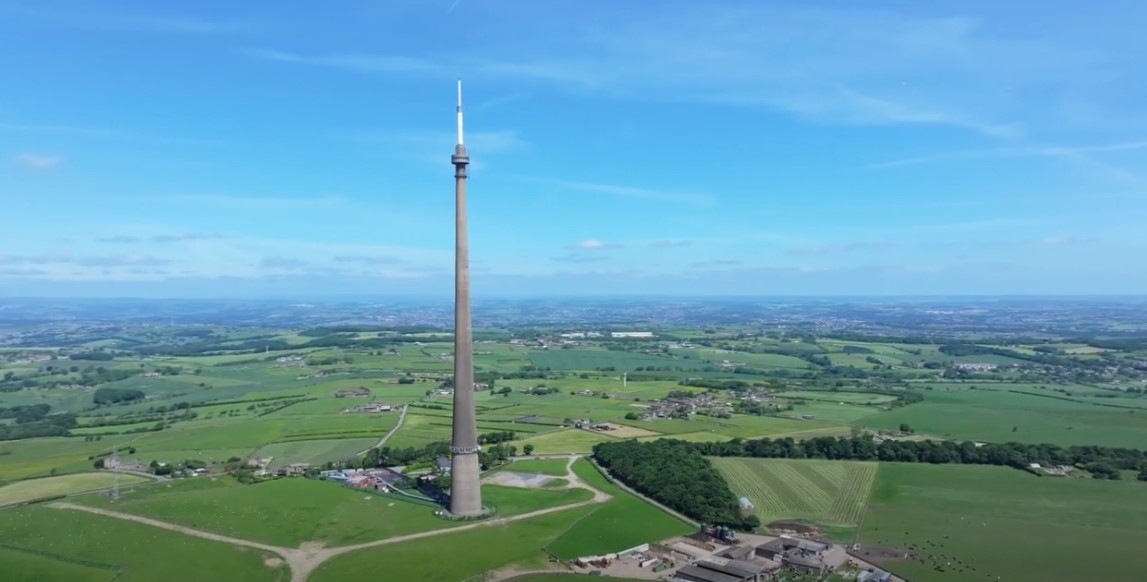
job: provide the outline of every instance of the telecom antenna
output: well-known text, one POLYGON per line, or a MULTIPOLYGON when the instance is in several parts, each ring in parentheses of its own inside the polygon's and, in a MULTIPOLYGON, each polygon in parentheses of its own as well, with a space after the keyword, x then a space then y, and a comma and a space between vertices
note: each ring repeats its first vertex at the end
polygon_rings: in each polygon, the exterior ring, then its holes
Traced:
POLYGON ((467 212, 466 203, 467 168, 469 159, 463 140, 462 84, 458 80, 457 125, 457 142, 451 160, 455 168, 456 224, 454 375, 453 416, 452 420, 450 513, 456 516, 477 516, 483 513, 479 480, 479 468, 476 417, 474 398, 474 381, 467 212))

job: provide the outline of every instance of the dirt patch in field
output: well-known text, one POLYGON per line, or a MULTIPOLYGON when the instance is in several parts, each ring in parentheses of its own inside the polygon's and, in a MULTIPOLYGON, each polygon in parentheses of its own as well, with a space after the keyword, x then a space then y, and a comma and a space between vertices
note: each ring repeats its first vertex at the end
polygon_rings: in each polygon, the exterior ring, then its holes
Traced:
POLYGON ((919 555, 915 552, 907 549, 891 546, 869 545, 862 545, 849 550, 849 554, 868 562, 878 565, 881 565, 890 560, 911 560, 918 559, 919 555))
POLYGON ((823 535, 822 531, 815 525, 806 523, 791 521, 776 521, 768 524, 766 527, 770 533, 777 534, 796 534, 818 538, 823 535))
POLYGON ((504 471, 500 471, 486 478, 485 482, 493 484, 512 487, 529 488, 535 488, 544 486, 555 478, 551 476, 538 474, 526 473, 519 473, 504 471))
POLYGON ((653 436, 659 436, 661 433, 640 428, 623 425, 614 424, 610 424, 611 430, 598 431, 617 438, 635 438, 653 436))
POLYGON ((282 565, 283 561, 279 558, 268 558, 263 561, 266 567, 272 568, 276 568, 282 565))

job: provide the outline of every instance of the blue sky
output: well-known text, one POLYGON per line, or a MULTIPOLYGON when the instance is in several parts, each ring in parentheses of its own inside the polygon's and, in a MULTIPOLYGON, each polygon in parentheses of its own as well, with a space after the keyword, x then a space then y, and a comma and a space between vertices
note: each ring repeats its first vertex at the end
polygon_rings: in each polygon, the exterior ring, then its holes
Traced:
POLYGON ((470 169, 471 232, 475 295, 660 294, 714 295, 1137 294, 1147 291, 1147 71, 1146 4, 1110 1, 1101 10, 1070 1, 1031 3, 968 1, 527 2, 502 0, 312 1, 249 2, 0 2, 0 157, 0 295, 211 297, 364 294, 450 294, 452 263, 454 78, 464 78, 470 169))

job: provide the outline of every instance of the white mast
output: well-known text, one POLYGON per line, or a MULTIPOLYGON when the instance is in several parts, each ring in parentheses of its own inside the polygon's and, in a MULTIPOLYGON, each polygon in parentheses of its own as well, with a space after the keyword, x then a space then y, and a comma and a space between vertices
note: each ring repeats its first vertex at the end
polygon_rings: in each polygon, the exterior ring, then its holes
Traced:
POLYGON ((457 121, 458 145, 464 145, 463 136, 463 118, 462 95, 462 83, 459 78, 457 86, 457 121))

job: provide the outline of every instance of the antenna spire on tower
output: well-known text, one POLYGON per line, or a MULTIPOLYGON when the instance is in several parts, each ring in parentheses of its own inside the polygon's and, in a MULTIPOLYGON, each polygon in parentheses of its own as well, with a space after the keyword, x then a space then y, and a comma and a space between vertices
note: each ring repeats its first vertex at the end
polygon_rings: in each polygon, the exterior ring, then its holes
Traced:
POLYGON ((458 145, 464 145, 463 136, 463 118, 462 95, 462 81, 459 79, 457 83, 457 121, 458 145))

